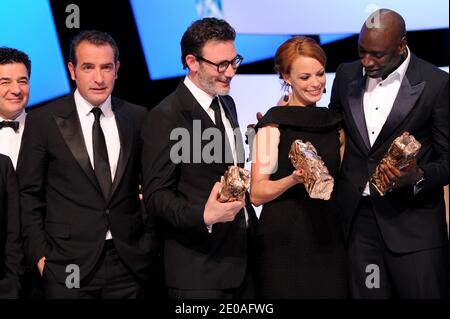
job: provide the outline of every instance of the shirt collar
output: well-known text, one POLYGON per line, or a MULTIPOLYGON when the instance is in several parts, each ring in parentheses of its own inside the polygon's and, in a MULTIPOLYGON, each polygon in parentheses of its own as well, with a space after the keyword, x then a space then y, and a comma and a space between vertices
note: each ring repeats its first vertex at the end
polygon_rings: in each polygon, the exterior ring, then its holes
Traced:
MULTIPOLYGON (((91 113, 92 108, 95 107, 83 98, 79 92, 77 88, 74 93, 74 97, 77 110, 80 115, 89 116, 91 113)), ((98 107, 102 110, 104 117, 109 117, 113 115, 111 103, 111 95, 107 96, 109 97, 98 107)))
POLYGON ((192 82, 192 80, 188 77, 190 76, 186 76, 184 80, 184 83, 189 90, 197 101, 205 111, 207 111, 211 104, 214 97, 210 96, 209 94, 205 92, 192 82))

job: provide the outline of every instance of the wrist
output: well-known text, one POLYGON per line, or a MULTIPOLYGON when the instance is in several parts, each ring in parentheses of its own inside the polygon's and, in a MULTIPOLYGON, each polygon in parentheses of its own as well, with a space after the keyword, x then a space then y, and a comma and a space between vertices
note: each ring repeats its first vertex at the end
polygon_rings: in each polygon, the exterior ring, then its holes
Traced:
POLYGON ((203 217, 204 222, 205 226, 209 226, 213 224, 214 223, 212 219, 206 211, 205 210, 203 217))
POLYGON ((295 174, 295 172, 293 173, 289 176, 289 182, 288 180, 289 185, 287 186, 291 187, 296 185, 300 183, 300 182, 296 177, 294 174, 295 174))

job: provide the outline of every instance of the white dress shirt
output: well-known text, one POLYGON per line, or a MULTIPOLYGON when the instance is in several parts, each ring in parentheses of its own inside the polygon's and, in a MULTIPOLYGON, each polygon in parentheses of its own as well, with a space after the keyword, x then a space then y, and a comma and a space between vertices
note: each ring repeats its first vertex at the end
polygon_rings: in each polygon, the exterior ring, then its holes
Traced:
MULTIPOLYGON (((0 153, 10 157, 15 169, 17 165, 18 156, 21 144, 21 141, 23 133, 26 116, 25 110, 22 110, 17 116, 10 120, 19 122, 19 128, 16 133, 12 128, 6 127, 0 130, 0 153)), ((5 120, 0 115, 0 122, 5 120)))
MULTIPOLYGON (((370 143, 371 147, 375 142, 385 123, 391 111, 410 61, 410 52, 408 46, 407 48, 408 56, 398 68, 388 75, 386 79, 382 80, 382 78, 373 78, 367 77, 366 86, 363 98, 363 104, 365 119, 370 143)), ((370 194, 369 182, 368 181, 362 196, 369 196, 370 194)))
MULTIPOLYGON (((197 101, 206 112, 209 116, 215 125, 215 115, 214 110, 210 107, 212 102, 214 98, 199 88, 186 76, 184 82, 184 83, 197 101)), ((237 162, 237 158, 235 140, 233 128, 228 118, 225 113, 220 99, 219 100, 219 104, 221 112, 222 121, 224 125, 226 131, 227 137, 231 147, 234 164, 235 166, 237 162)))
MULTIPOLYGON (((115 176, 120 152, 120 140, 117 125, 111 104, 111 96, 109 96, 105 102, 98 107, 103 111, 103 115, 100 118, 100 124, 105 138, 108 156, 111 172, 111 177, 113 182, 115 176)), ((93 106, 82 97, 78 90, 75 90, 74 97, 77 111, 80 121, 83 135, 85 143, 92 167, 94 168, 93 146, 92 133, 92 127, 95 119, 94 115, 91 111, 94 106, 93 106)), ((106 239, 111 239, 112 237, 109 229, 106 236, 106 239)))
MULTIPOLYGON (((215 124, 215 115, 214 110, 210 107, 212 102, 214 98, 199 88, 190 80, 189 76, 185 76, 184 83, 188 89, 192 94, 197 101, 209 116, 215 124)), ((219 98, 219 104, 221 112, 222 121, 224 125, 229 143, 232 151, 233 161, 235 166, 237 163, 237 158, 235 137, 232 126, 222 107, 221 101, 219 98)), ((248 227, 248 214, 244 206, 245 216, 246 222, 248 227)), ((210 233, 211 231, 211 226, 207 226, 210 233)))

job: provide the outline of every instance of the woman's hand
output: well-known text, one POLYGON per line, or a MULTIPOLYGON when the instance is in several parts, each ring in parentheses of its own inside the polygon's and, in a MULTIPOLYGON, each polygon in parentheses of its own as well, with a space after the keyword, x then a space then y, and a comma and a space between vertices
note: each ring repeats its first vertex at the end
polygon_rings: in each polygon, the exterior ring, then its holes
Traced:
POLYGON ((304 183, 304 171, 301 169, 300 169, 292 172, 291 176, 297 184, 298 183, 304 183))

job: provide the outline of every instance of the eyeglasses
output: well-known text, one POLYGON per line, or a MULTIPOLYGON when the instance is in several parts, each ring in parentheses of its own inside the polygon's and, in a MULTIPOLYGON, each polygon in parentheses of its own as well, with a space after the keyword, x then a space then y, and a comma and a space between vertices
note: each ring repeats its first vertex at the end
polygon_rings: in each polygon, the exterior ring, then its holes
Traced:
POLYGON ((217 72, 220 73, 224 73, 231 64, 232 68, 236 70, 240 65, 244 59, 241 55, 237 55, 235 58, 230 61, 223 61, 219 63, 215 63, 200 56, 194 56, 199 60, 208 63, 217 67, 217 72))

